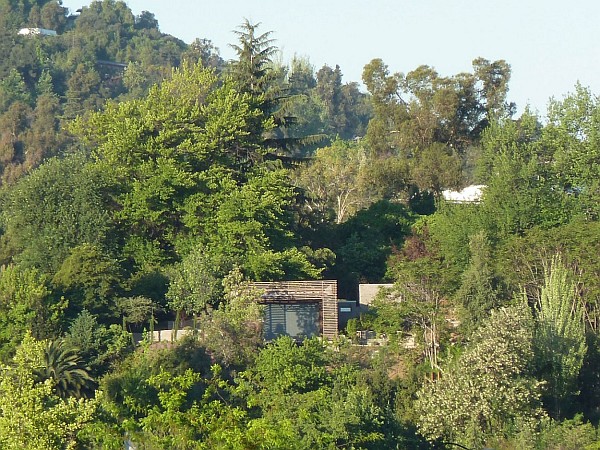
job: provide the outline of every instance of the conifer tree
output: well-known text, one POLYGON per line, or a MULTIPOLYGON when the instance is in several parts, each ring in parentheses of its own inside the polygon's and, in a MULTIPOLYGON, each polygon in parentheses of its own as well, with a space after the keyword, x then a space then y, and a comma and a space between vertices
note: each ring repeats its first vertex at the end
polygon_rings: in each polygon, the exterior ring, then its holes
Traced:
POLYGON ((537 364, 540 378, 546 380, 545 399, 547 408, 551 410, 556 417, 560 417, 570 398, 577 393, 577 378, 587 351, 583 308, 576 294, 576 284, 572 279, 572 275, 558 255, 552 259, 550 266, 546 268, 544 275, 544 285, 541 289, 537 307, 536 329, 534 341, 537 364))

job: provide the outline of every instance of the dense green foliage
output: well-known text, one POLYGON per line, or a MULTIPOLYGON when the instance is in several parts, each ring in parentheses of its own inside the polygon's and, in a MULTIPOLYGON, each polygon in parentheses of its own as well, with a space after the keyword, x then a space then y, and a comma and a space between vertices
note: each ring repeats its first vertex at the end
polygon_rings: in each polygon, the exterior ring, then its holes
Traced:
POLYGON ((511 71, 507 62, 475 58, 471 72, 445 76, 425 65, 405 73, 392 73, 380 58, 366 63, 363 73, 364 93, 356 82, 344 84, 341 67, 325 65, 316 71, 306 57, 281 64, 273 33, 246 19, 232 36, 236 59, 226 63, 209 40, 199 38, 189 45, 160 31, 154 15, 146 10, 136 17, 122 0, 98 0, 72 15, 56 0, 0 0, 0 448, 121 449, 125 439, 140 449, 297 449, 484 448, 564 449, 599 448, 600 388, 598 366, 600 359, 600 100, 582 85, 561 100, 551 100, 546 116, 526 110, 519 118, 507 100, 511 71), (356 300, 359 282, 394 283, 333 342, 315 338, 297 342, 286 336, 264 342, 262 295, 248 281, 320 279, 337 278, 339 297, 356 300), (474 183, 483 185, 483 198, 471 203, 447 202, 442 192, 474 183), (152 343, 148 336, 174 322, 173 340, 152 343), (359 345, 357 331, 375 332, 377 347, 359 345), (18 34, 23 26, 56 30, 56 36, 18 34))

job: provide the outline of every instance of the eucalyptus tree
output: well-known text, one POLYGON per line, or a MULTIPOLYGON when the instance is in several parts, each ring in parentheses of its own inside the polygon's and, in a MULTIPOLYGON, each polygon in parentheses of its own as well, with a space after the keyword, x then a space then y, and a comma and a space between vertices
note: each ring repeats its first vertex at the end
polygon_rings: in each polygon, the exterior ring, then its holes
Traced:
POLYGON ((513 105, 505 103, 510 77, 510 66, 502 60, 490 62, 481 57, 473 61, 473 73, 462 73, 448 77, 441 76, 433 67, 423 65, 407 73, 391 73, 387 65, 380 59, 374 59, 363 68, 363 81, 371 94, 374 116, 369 125, 367 140, 375 153, 401 152, 410 154, 417 148, 425 148, 434 143, 445 144, 460 151, 477 142, 483 129, 490 123, 491 118, 508 118, 513 112, 513 105))
POLYGON ((295 173, 296 182, 305 192, 308 200, 307 205, 313 213, 327 216, 331 212, 336 223, 342 223, 350 217, 357 211, 365 207, 370 203, 369 188, 370 181, 367 180, 368 161, 364 147, 352 142, 336 140, 330 146, 317 149, 313 158, 298 168, 295 173))

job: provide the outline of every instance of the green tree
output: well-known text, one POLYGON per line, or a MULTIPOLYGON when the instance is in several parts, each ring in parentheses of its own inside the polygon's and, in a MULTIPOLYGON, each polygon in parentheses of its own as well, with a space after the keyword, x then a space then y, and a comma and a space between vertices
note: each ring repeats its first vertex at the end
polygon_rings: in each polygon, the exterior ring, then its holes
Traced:
POLYGON ((30 105, 31 103, 31 95, 20 72, 17 69, 13 68, 7 76, 0 81, 0 111, 5 112, 11 104, 18 101, 22 103, 30 105))
POLYGON ((511 429, 531 429, 544 414, 540 406, 540 383, 529 374, 533 357, 533 324, 530 310, 526 304, 517 305, 494 311, 488 321, 475 333, 473 342, 458 358, 455 362, 446 367, 440 380, 425 385, 419 392, 415 407, 418 419, 417 424, 419 431, 430 440, 440 439, 468 446, 480 447, 490 439, 499 436, 511 429))
POLYGON ((362 77, 363 81, 371 95, 371 102, 373 106, 373 117, 369 123, 366 138, 368 146, 374 154, 381 156, 389 155, 396 145, 394 134, 398 132, 400 126, 408 117, 407 101, 401 95, 401 84, 404 79, 404 75, 400 73, 390 74, 388 66, 380 59, 374 59, 364 67, 362 77))
POLYGON ((444 189, 453 189, 462 185, 463 181, 460 158, 452 149, 441 144, 433 144, 421 150, 416 151, 414 159, 412 161, 410 174, 415 185, 422 191, 427 191, 432 192, 435 196, 439 196, 444 189))
POLYGON ((578 299, 576 284, 572 279, 572 275, 559 257, 555 256, 544 272, 544 284, 541 289, 536 307, 536 328, 534 336, 534 348, 536 355, 536 364, 539 376, 547 383, 544 390, 545 402, 555 417, 560 418, 568 409, 569 405, 577 391, 577 379, 587 351, 583 306, 578 299))
POLYGON ((225 61, 220 57, 219 50, 209 39, 199 39, 197 38, 191 43, 189 47, 182 55, 182 60, 189 60, 193 63, 201 62, 203 67, 216 69, 220 71, 225 67, 225 61))
POLYGON ((166 295, 170 308, 176 312, 178 322, 182 314, 191 315, 194 320, 194 329, 197 316, 216 303, 220 292, 220 283, 217 277, 219 269, 211 259, 211 256, 207 249, 202 246, 198 246, 190 251, 183 259, 181 263, 177 264, 172 270, 168 290, 166 295))
POLYGON ((484 192, 482 207, 486 217, 488 233, 491 239, 504 239, 512 234, 519 234, 536 225, 547 228, 566 223, 575 215, 576 210, 573 206, 573 198, 558 186, 552 162, 552 149, 540 142, 540 127, 537 117, 526 111, 518 121, 503 120, 493 124, 485 131, 482 142, 483 152, 480 162, 480 171, 485 174, 483 181, 487 186, 484 192))
POLYGON ((338 65, 333 69, 325 65, 316 73, 317 81, 315 90, 317 95, 323 104, 325 109, 325 122, 330 126, 329 134, 334 135, 341 135, 346 125, 346 121, 345 112, 343 108, 342 73, 338 65))
POLYGON ((199 66, 192 67, 186 66, 179 71, 175 71, 171 80, 153 88, 147 98, 141 101, 132 101, 109 106, 105 112, 94 115, 87 121, 81 121, 76 127, 80 136, 94 148, 99 167, 109 167, 117 187, 114 191, 114 200, 120 207, 116 217, 130 231, 125 246, 125 255, 132 258, 138 268, 155 266, 165 260, 172 259, 175 242, 190 232, 200 234, 211 216, 216 193, 223 194, 237 184, 235 179, 242 167, 254 153, 245 145, 248 134, 248 121, 254 114, 249 105, 247 95, 235 92, 230 82, 217 87, 217 77, 199 66))
POLYGON ((107 182, 105 173, 88 164, 85 157, 76 155, 63 159, 52 159, 23 179, 5 193, 3 200, 2 217, 4 228, 3 242, 8 254, 3 254, 3 261, 9 260, 11 256, 27 267, 36 267, 47 273, 55 273, 76 246, 86 243, 90 246, 107 247, 109 233, 112 239, 118 237, 111 225, 106 196, 107 182))
POLYGON ((45 2, 40 11, 40 25, 44 28, 54 30, 58 33, 62 33, 67 22, 67 8, 63 7, 61 3, 49 1, 50 2, 45 2))
POLYGON ((296 248, 297 242, 293 233, 294 227, 293 207, 296 195, 289 181, 288 173, 285 169, 260 166, 249 173, 246 183, 238 187, 232 187, 228 194, 215 209, 207 236, 208 246, 216 256, 216 260, 225 263, 225 269, 230 269, 233 264, 239 265, 250 278, 256 280, 272 280, 317 278, 322 273, 309 260, 307 255, 296 248))
POLYGON ((90 368, 89 375, 96 379, 100 379, 108 369, 124 358, 132 348, 131 344, 132 340, 130 334, 125 332, 122 327, 116 324, 107 325, 99 324, 97 318, 87 310, 83 310, 71 323, 64 337, 67 346, 79 349, 78 353, 81 357, 83 365, 90 368))
POLYGON ((25 447, 34 450, 45 450, 76 449, 79 443, 78 432, 95 417, 98 401, 72 398, 62 399, 53 392, 53 384, 51 380, 39 381, 35 373, 44 366, 44 356, 45 342, 36 340, 27 333, 14 358, 12 366, 3 366, 0 372, 0 444, 2 448, 9 450, 21 449, 25 447))
POLYGON ((47 277, 35 269, 25 269, 19 266, 8 265, 0 267, 0 359, 6 361, 8 356, 12 356, 22 337, 27 332, 31 333, 38 338, 47 338, 57 334, 67 303, 64 299, 56 299, 51 294, 47 277))
POLYGON ((271 37, 272 31, 259 34, 258 30, 260 23, 251 23, 247 18, 238 29, 232 32, 237 36, 239 44, 229 44, 237 55, 238 59, 232 63, 232 72, 235 78, 245 90, 255 96, 260 96, 267 93, 269 87, 272 80, 272 72, 270 71, 272 58, 278 49, 273 45, 274 41, 271 37))
POLYGON ((83 63, 79 63, 74 72, 69 78, 67 83, 68 87, 66 94, 66 102, 64 112, 66 118, 73 119, 89 110, 93 111, 101 108, 104 102, 100 89, 100 85, 101 81, 100 76, 94 68, 88 68, 83 63))
POLYGON ((600 242, 597 238, 600 228, 600 223, 587 221, 581 218, 564 225, 547 229, 535 227, 525 232, 523 236, 513 236, 502 244, 495 253, 496 269, 509 294, 518 293, 525 289, 529 298, 539 298, 539 288, 544 285, 545 266, 554 254, 559 253, 567 266, 577 271, 579 299, 585 303, 585 319, 587 328, 595 334, 599 330, 600 320, 600 312, 598 308, 600 296, 600 267, 596 256, 600 251, 600 242))
POLYGON ((68 139, 60 133, 60 127, 58 118, 61 112, 59 98, 51 92, 42 94, 37 97, 36 106, 32 112, 30 125, 26 132, 23 140, 24 144, 25 155, 23 163, 24 169, 28 172, 37 167, 45 160, 53 156, 57 156, 62 154, 68 143, 68 139))
POLYGON ((567 96, 561 101, 555 100, 551 101, 548 108, 548 125, 544 127, 541 140, 552 152, 557 174, 557 180, 560 187, 573 195, 577 195, 577 203, 584 214, 590 219, 597 220, 600 216, 599 204, 600 194, 600 184, 597 176, 600 170, 600 159, 598 126, 600 119, 600 102, 597 96, 593 95, 589 89, 577 84, 574 93, 567 96))
POLYGON ((480 57, 473 61, 474 73, 461 73, 451 77, 442 77, 430 66, 421 66, 405 74, 400 73, 390 74, 388 67, 379 58, 372 61, 363 69, 363 81, 371 94, 374 116, 370 122, 366 138, 369 146, 376 155, 383 155, 392 153, 410 156, 419 149, 423 150, 435 143, 444 144, 461 154, 469 146, 477 143, 481 134, 492 118, 508 118, 512 113, 512 106, 506 104, 505 100, 511 67, 503 61, 490 62, 480 57))
POLYGON ((331 234, 325 234, 323 237, 336 256, 336 263, 332 273, 340 282, 340 287, 345 286, 350 297, 344 298, 354 298, 358 282, 369 282, 373 283, 382 282, 386 278, 386 263, 396 247, 401 246, 406 236, 410 234, 410 228, 415 218, 405 205, 383 200, 371 205, 367 208, 359 211, 347 221, 336 226, 331 234))
POLYGON ((212 310, 200 317, 201 341, 217 361, 224 366, 244 367, 253 361, 257 352, 263 341, 262 327, 263 309, 258 303, 261 292, 253 288, 250 283, 246 280, 238 267, 234 268, 222 281, 223 285, 223 297, 218 309, 212 310))
POLYGON ((507 103, 506 98, 509 88, 509 83, 511 75, 511 69, 509 64, 502 60, 490 62, 489 60, 480 57, 473 60, 474 73, 481 86, 479 90, 478 94, 485 109, 486 118, 488 122, 502 118, 509 117, 514 113, 515 106, 514 103, 507 103))
POLYGON ((93 388, 93 379, 89 374, 89 367, 83 365, 80 357, 75 348, 69 346, 66 340, 59 339, 47 341, 44 349, 42 365, 35 373, 40 381, 50 380, 54 390, 55 394, 64 399, 70 397, 81 398, 93 388))
POLYGON ((3 131, 0 134, 0 168, 2 172, 2 177, 1 181, 6 184, 12 184, 25 172, 26 168, 24 162, 26 158, 25 147, 25 137, 27 130, 29 120, 32 112, 29 106, 21 102, 16 102, 11 104, 7 111, 0 116, 0 126, 3 131))
POLYGON ((72 301, 68 308, 73 316, 84 309, 106 316, 110 315, 113 298, 118 290, 120 279, 120 268, 116 260, 108 255, 97 246, 90 244, 83 244, 74 248, 53 277, 52 282, 55 288, 72 301))
POLYGON ((260 23, 252 23, 246 19, 234 32, 239 43, 230 45, 237 55, 237 59, 230 62, 230 71, 231 75, 241 90, 250 94, 251 104, 261 113, 252 120, 253 137, 256 143, 262 146, 269 152, 271 157, 278 159, 284 154, 289 157, 301 146, 314 144, 320 140, 323 136, 294 136, 293 129, 296 119, 291 114, 297 102, 295 97, 290 94, 290 86, 286 79, 287 71, 286 67, 277 64, 272 60, 278 50, 271 38, 272 31, 259 34, 258 30, 260 23))
POLYGON ((491 256, 490 251, 490 244, 484 232, 479 232, 476 234, 472 235, 469 244, 471 260, 467 269, 463 272, 461 285, 459 289, 456 293, 456 297, 459 301, 462 307, 462 323, 467 329, 475 327, 484 322, 488 316, 490 311, 498 306, 498 294, 496 284, 497 282, 493 273, 491 256))
POLYGON ((376 403, 373 393, 368 385, 358 382, 356 370, 349 366, 336 367, 329 353, 317 339, 308 339, 298 345, 290 337, 281 337, 261 351, 254 365, 240 375, 239 384, 240 392, 244 394, 247 404, 255 410, 247 425, 247 437, 256 448, 278 448, 282 447, 296 449, 325 448, 386 448, 394 442, 393 436, 387 442, 381 430, 385 415, 376 403))
POLYGON ((327 217, 329 211, 333 212, 333 217, 336 223, 342 223, 357 211, 370 204, 369 187, 366 178, 368 163, 364 148, 360 145, 345 141, 337 140, 328 147, 318 149, 311 161, 296 170, 296 182, 305 192, 308 200, 307 205, 313 214, 319 214, 327 217))
POLYGON ((122 297, 117 299, 115 303, 116 308, 122 316, 123 322, 123 331, 127 332, 127 324, 140 325, 145 322, 148 322, 150 334, 154 331, 155 318, 155 314, 161 311, 161 307, 152 300, 142 296, 134 296, 132 297, 122 297))

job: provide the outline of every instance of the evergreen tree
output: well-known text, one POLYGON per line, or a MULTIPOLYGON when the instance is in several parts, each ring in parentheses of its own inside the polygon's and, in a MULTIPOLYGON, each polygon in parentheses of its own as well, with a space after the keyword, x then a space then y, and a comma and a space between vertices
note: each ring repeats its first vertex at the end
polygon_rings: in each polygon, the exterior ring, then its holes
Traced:
POLYGON ((83 365, 81 360, 75 348, 69 347, 65 340, 60 339, 47 341, 44 351, 42 365, 36 372, 37 377, 41 380, 50 380, 54 388, 54 392, 60 397, 64 399, 72 396, 76 398, 81 398, 86 392, 91 390, 93 380, 89 374, 89 367, 83 365))
POLYGON ((572 275, 557 255, 545 269, 544 278, 544 284, 541 289, 536 307, 536 320, 535 347, 537 367, 540 378, 546 381, 544 393, 545 401, 549 410, 558 418, 568 410, 569 403, 577 393, 577 379, 587 351, 583 310, 582 304, 577 296, 576 284, 572 280, 572 275))
POLYGON ((467 329, 474 327, 484 322, 492 309, 498 306, 496 283, 491 265, 490 244, 484 232, 479 232, 471 237, 469 244, 471 256, 470 264, 462 275, 462 283, 456 295, 463 309, 462 319, 461 321, 467 329))

